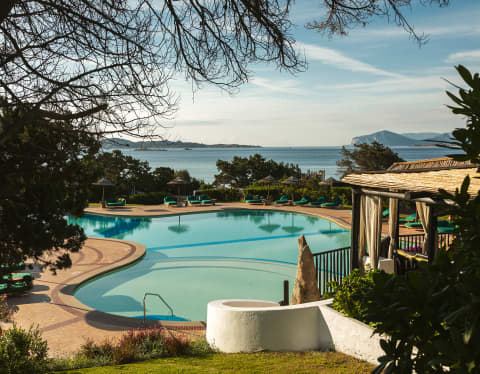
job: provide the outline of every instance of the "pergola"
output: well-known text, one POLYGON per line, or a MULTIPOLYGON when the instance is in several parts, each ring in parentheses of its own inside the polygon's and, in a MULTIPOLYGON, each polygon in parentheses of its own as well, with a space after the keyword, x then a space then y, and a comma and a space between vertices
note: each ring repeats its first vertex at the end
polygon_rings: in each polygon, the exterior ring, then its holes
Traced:
POLYGON ((454 202, 442 199, 438 191, 442 189, 452 193, 460 187, 465 177, 470 176, 469 194, 474 197, 480 189, 480 178, 479 166, 466 161, 462 163, 446 157, 410 162, 403 162, 395 163, 386 170, 382 171, 355 173, 346 175, 341 181, 352 186, 352 219, 351 242, 351 268, 359 268, 367 247, 369 252, 370 264, 377 269, 382 229, 381 217, 382 207, 382 198, 389 198, 389 232, 390 240, 388 258, 392 259, 394 253, 398 247, 399 227, 398 200, 404 200, 416 202, 417 211, 424 231, 424 240, 422 248, 422 253, 428 256, 429 261, 434 259, 437 246, 437 217, 445 213, 445 207, 454 202))

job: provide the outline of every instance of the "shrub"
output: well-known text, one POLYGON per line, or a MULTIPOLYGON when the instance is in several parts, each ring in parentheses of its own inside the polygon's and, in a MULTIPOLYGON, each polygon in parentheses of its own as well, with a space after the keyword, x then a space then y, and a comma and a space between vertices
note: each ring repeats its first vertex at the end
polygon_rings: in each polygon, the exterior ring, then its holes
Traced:
POLYGON ((132 330, 123 335, 117 342, 106 340, 99 344, 89 340, 82 346, 80 352, 72 360, 57 360, 50 369, 63 370, 89 366, 119 364, 124 364, 140 360, 181 355, 195 355, 213 352, 207 343, 197 342, 193 343, 184 338, 172 336, 167 330, 161 328, 147 328, 149 329, 132 330))
POLYGON ((0 295, 0 320, 7 321, 11 321, 12 317, 15 312, 15 310, 11 308, 9 308, 7 301, 7 297, 6 295, 2 295, 1 297, 0 295))
POLYGON ((34 373, 38 374, 47 372, 47 355, 48 349, 47 342, 42 339, 38 328, 30 327, 29 331, 21 329, 14 324, 12 328, 5 330, 0 338, 0 373, 19 374, 30 373, 34 373))
POLYGON ((132 204, 154 205, 155 204, 163 204, 164 201, 164 197, 168 194, 164 192, 151 192, 149 193, 140 193, 133 195, 132 195, 127 198, 127 203, 132 204))
POLYGON ((336 310, 350 317, 366 323, 372 322, 367 316, 365 309, 366 309, 367 300, 366 295, 374 286, 374 275, 380 271, 374 270, 368 271, 362 274, 359 269, 354 269, 350 275, 345 278, 340 285, 336 281, 328 283, 332 290, 332 291, 324 297, 333 297, 333 302, 332 307, 336 310))
POLYGON ((202 194, 206 194, 210 198, 216 199, 217 201, 230 202, 235 201, 239 201, 244 197, 241 191, 235 188, 208 188, 206 189, 202 189, 202 194))

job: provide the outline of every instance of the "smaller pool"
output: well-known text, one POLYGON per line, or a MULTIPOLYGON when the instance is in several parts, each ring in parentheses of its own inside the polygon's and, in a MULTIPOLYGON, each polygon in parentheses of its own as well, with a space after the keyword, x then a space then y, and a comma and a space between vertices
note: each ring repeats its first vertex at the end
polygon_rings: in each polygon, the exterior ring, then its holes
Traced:
MULTIPOLYGON (((350 232, 329 221, 315 217, 287 212, 248 210, 236 210, 154 218, 104 217, 89 215, 74 222, 84 227, 88 236, 108 237, 135 241, 144 244, 147 248, 146 256, 135 264, 92 280, 77 290, 75 296, 86 305, 104 312, 143 319, 143 297, 146 292, 160 294, 173 309, 176 320, 205 320, 208 301, 222 299, 254 299, 280 301, 283 297, 283 280, 289 280, 292 288, 295 275, 298 255, 297 237, 304 233, 313 252, 348 246, 350 241, 350 232)), ((171 319, 168 308, 156 297, 147 297, 147 318, 171 319)))

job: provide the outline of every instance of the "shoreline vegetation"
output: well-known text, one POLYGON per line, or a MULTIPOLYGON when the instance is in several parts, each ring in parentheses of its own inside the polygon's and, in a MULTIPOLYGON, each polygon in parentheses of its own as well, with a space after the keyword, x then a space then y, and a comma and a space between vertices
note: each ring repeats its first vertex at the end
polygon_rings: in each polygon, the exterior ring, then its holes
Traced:
POLYGON ((164 151, 168 148, 180 148, 185 150, 189 150, 193 148, 262 148, 262 146, 256 145, 232 144, 208 144, 193 142, 171 141, 166 140, 156 141, 134 141, 118 138, 110 138, 102 141, 102 146, 104 149, 119 148, 129 148, 144 151, 164 151))

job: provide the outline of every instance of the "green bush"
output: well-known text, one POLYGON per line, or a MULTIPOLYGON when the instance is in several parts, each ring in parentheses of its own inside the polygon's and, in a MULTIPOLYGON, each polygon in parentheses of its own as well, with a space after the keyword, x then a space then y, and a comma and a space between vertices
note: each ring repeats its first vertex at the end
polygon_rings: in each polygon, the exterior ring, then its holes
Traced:
POLYGON ((260 195, 266 197, 268 192, 272 200, 277 200, 284 194, 291 196, 293 191, 294 199, 298 200, 303 196, 308 196, 312 199, 315 200, 320 197, 324 197, 328 200, 332 200, 337 197, 341 198, 343 204, 348 205, 352 205, 352 193, 350 187, 336 187, 318 186, 318 189, 313 190, 308 188, 280 185, 270 186, 270 189, 263 185, 259 186, 252 185, 245 188, 244 191, 245 194, 260 195))
POLYGON ((235 188, 208 188, 206 189, 202 189, 202 194, 206 194, 210 198, 218 200, 216 201, 228 202, 239 201, 243 198, 243 194, 239 190, 235 188))
POLYGON ((42 339, 38 328, 30 327, 30 330, 24 330, 14 324, 12 328, 5 330, 0 338, 0 373, 17 374, 34 373, 38 374, 47 372, 47 355, 48 349, 47 342, 42 339))
POLYGON ((354 269, 350 275, 345 278, 341 284, 334 282, 329 282, 329 287, 331 287, 332 291, 324 296, 327 298, 333 297, 333 302, 332 307, 336 310, 350 317, 366 323, 372 322, 368 317, 366 312, 367 302, 366 296, 374 287, 374 275, 380 271, 368 271, 362 274, 359 269, 354 269))
POLYGON ((152 192, 148 193, 141 193, 133 195, 132 195, 126 199, 128 204, 137 204, 150 205, 163 204, 164 202, 164 198, 167 194, 168 193, 162 192, 152 192))
POLYGON ((149 329, 131 330, 115 342, 108 340, 101 343, 96 343, 91 340, 86 342, 76 356, 70 359, 62 359, 52 360, 49 367, 51 371, 69 370, 89 367, 131 363, 137 361, 163 357, 169 357, 182 355, 197 356, 214 352, 206 341, 190 341, 183 338, 173 336, 166 330, 162 328, 147 328, 149 329))

